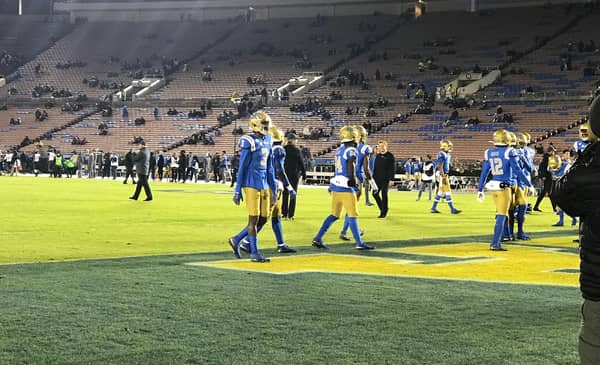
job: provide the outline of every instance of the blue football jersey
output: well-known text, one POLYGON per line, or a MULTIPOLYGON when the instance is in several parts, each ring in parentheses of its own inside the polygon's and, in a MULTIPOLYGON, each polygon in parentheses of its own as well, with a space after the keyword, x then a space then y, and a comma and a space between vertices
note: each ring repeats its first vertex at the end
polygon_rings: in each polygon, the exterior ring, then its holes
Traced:
POLYGON ((550 170, 550 172, 552 176, 553 179, 558 179, 565 175, 568 170, 571 164, 566 161, 562 161, 560 168, 556 170, 550 170))
POLYGON ((247 187, 259 190, 265 190, 269 188, 267 180, 268 174, 272 174, 272 162, 270 159, 272 145, 270 136, 263 137, 253 133, 240 137, 238 144, 241 151, 240 166, 238 173, 237 182, 241 187, 247 187))
POLYGON ((502 146, 495 147, 485 151, 482 171, 479 182, 478 191, 483 191, 483 187, 489 174, 492 173, 492 180, 512 186, 520 182, 529 187, 530 183, 525 175, 518 162, 519 157, 520 158, 518 150, 510 147, 502 146))
POLYGON ((285 171, 285 164, 284 166, 285 161, 286 153, 284 148, 280 145, 274 145, 272 148, 273 168, 274 166, 275 179, 279 180, 286 187, 289 183, 286 178, 285 171), (284 180, 279 176, 284 175, 284 180))
POLYGON ((364 171, 365 167, 364 164, 364 160, 365 156, 370 156, 373 151, 372 147, 366 144, 362 143, 358 145, 357 149, 356 174, 359 181, 364 182, 366 175, 364 171))
MULTIPOLYGON (((351 178, 351 174, 348 168, 348 161, 352 160, 356 160, 358 154, 356 148, 342 145, 336 149, 335 161, 335 165, 334 180, 337 176, 347 179, 351 178)), ((333 183, 329 185, 331 190, 337 192, 354 192, 354 189, 347 187, 341 186, 333 183)))
POLYGON ((442 170, 444 174, 449 174, 450 171, 451 155, 449 152, 441 151, 439 151, 437 159, 437 163, 442 165, 442 170))
POLYGON ((575 142, 573 146, 573 150, 578 153, 583 152, 585 149, 590 143, 591 142, 580 140, 579 140, 575 142))

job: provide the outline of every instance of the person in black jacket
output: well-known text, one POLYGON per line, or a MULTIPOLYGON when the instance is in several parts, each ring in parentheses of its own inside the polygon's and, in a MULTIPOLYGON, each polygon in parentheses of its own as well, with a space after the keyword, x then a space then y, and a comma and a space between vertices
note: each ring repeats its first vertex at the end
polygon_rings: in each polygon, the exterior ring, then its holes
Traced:
POLYGON ((163 178, 164 166, 165 162, 164 157, 162 153, 160 153, 157 162, 158 177, 161 182, 163 178))
POLYGON ((136 184, 133 171, 134 163, 134 154, 131 148, 125 156, 125 162, 126 174, 125 179, 122 184, 127 184, 128 179, 131 175, 132 184, 136 184))
MULTIPOLYGON (((543 183, 542 191, 539 194, 533 209, 535 211, 541 212, 539 206, 541 202, 545 196, 550 194, 552 186, 553 181, 552 176, 548 168, 548 163, 549 157, 555 154, 555 149, 551 145, 543 156, 538 169, 538 176, 542 179, 543 183)), ((553 210, 556 210, 553 203, 553 210)))
POLYGON ((556 182, 552 190, 551 198, 555 204, 569 215, 580 217, 579 239, 580 245, 580 288, 584 300, 581 309, 583 319, 579 341, 580 364, 585 365, 593 365, 600 364, 600 143, 597 138, 600 134, 600 98, 596 97, 590 109, 590 128, 594 135, 590 140, 591 144, 586 147, 566 174, 556 182))
POLYGON ((294 133, 290 133, 287 137, 287 143, 284 148, 286 153, 285 162, 285 172, 291 185, 296 193, 296 196, 291 196, 287 190, 284 190, 282 196, 282 214, 283 218, 293 220, 295 215, 296 204, 298 188, 300 178, 306 180, 306 172, 302 155, 302 153, 296 145, 297 137, 294 133))
POLYGON ((393 179, 395 174, 395 167, 396 165, 394 155, 388 151, 388 145, 386 141, 380 140, 377 146, 377 153, 375 157, 374 166, 373 177, 379 189, 377 192, 373 191, 373 196, 377 204, 380 211, 378 218, 384 218, 387 216, 389 208, 388 201, 388 188, 391 183, 393 183, 393 179))

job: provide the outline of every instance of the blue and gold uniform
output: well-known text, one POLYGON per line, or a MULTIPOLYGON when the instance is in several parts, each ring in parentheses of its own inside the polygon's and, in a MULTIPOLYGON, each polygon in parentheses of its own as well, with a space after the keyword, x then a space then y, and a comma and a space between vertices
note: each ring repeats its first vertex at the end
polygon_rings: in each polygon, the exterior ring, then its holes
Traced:
MULTIPOLYGON (((551 156, 548 163, 548 168, 554 182, 559 179, 566 174, 569 169, 571 165, 569 151, 563 151, 563 159, 556 155, 551 156)), ((555 213, 559 216, 559 220, 552 226, 564 226, 564 211, 557 206, 557 213, 555 213)), ((574 226, 577 224, 577 219, 573 216, 571 225, 574 226)))
POLYGON ((264 137, 253 133, 241 137, 238 143, 240 150, 240 165, 237 179, 236 192, 242 189, 245 197, 249 216, 267 217, 269 214, 270 201, 269 188, 274 186, 273 163, 270 157, 271 153, 271 137, 268 135, 264 137))
POLYGON ((453 148, 452 142, 448 140, 442 140, 440 143, 440 150, 437 159, 437 172, 439 173, 438 184, 435 198, 431 209, 431 213, 441 213, 437 209, 438 204, 442 198, 445 198, 452 214, 457 214, 461 213, 461 210, 455 208, 452 201, 452 197, 449 178, 451 159, 451 152, 453 148))
POLYGON ((340 129, 340 139, 343 144, 336 150, 335 161, 335 171, 329 189, 332 195, 331 214, 324 221, 317 235, 313 239, 312 246, 322 249, 326 249, 322 239, 324 235, 334 222, 341 216, 342 210, 346 210, 348 216, 349 226, 355 240, 357 250, 373 249, 373 247, 362 242, 358 225, 358 215, 356 189, 356 161, 358 156, 358 152, 354 146, 358 138, 358 134, 355 128, 347 126, 340 129))
POLYGON ((369 168, 369 166, 365 166, 364 162, 366 156, 367 160, 373 152, 373 148, 369 145, 362 142, 358 144, 357 149, 356 175, 358 179, 363 184, 367 178, 365 170, 369 168))
MULTIPOLYGON (((277 251, 280 253, 295 253, 296 250, 288 246, 284 241, 281 220, 282 192, 285 187, 291 195, 295 196, 295 192, 290 183, 285 171, 284 163, 286 154, 284 149, 281 145, 284 139, 283 132, 273 125, 270 130, 271 135, 271 139, 273 143, 271 156, 274 173, 274 177, 276 188, 277 188, 274 194, 270 187, 268 196, 276 194, 276 201, 270 212, 271 218, 271 224, 277 243, 277 251)), ((242 251, 249 251, 247 236, 248 230, 246 229, 239 233, 245 236, 240 239, 237 237, 240 243, 239 246, 242 251)), ((257 227, 257 231, 260 232, 266 223, 266 220, 261 220, 257 227)))
POLYGON ((493 140, 495 147, 487 150, 484 155, 484 161, 478 187, 478 199, 482 202, 484 185, 492 192, 496 208, 496 220, 493 237, 490 246, 491 250, 505 251, 506 249, 502 247, 500 243, 511 203, 513 199, 512 194, 512 186, 518 181, 522 181, 526 186, 531 186, 519 164, 518 158, 518 154, 515 149, 509 146, 510 140, 509 132, 502 129, 495 132, 493 140), (487 178, 491 172, 492 178, 490 182, 486 184, 487 178))
POLYGON ((576 141, 573 146, 573 150, 578 154, 582 153, 589 144, 591 144, 591 140, 596 138, 590 130, 589 126, 589 122, 584 122, 586 123, 581 124, 579 128, 579 132, 580 140, 576 141))
MULTIPOLYGON (((372 147, 364 143, 368 132, 361 126, 357 126, 356 128, 359 133, 358 145, 356 148, 356 158, 355 175, 360 183, 358 185, 355 189, 357 193, 357 203, 359 199, 363 186, 367 205, 373 205, 369 201, 369 194, 368 190, 369 186, 377 192, 377 187, 372 178, 371 170, 368 164, 369 160, 368 160, 373 151, 372 147), (367 164, 364 163, 366 159, 367 164)), ((339 237, 343 240, 349 241, 351 239, 347 236, 347 232, 350 223, 348 214, 346 214, 341 232, 339 237)))
POLYGON ((240 150, 240 159, 233 201, 237 206, 245 197, 248 214, 248 225, 237 235, 228 239, 236 257, 240 258, 240 241, 245 237, 247 237, 251 260, 255 262, 269 262, 258 250, 258 241, 257 237, 258 227, 264 225, 270 212, 271 203, 275 202, 277 189, 271 153, 272 143, 269 133, 271 126, 271 118, 265 113, 260 111, 250 116, 249 127, 252 132, 241 137, 238 143, 240 150))
MULTIPOLYGON (((515 200, 515 207, 518 230, 516 238, 522 240, 529 240, 530 238, 524 231, 524 225, 527 208, 527 197, 529 189, 528 185, 524 182, 518 179, 515 200)), ((518 163, 521 168, 529 183, 531 183, 531 174, 533 166, 533 159, 536 151, 527 146, 529 145, 531 136, 524 131, 517 136, 517 144, 519 155, 518 163)), ((509 224, 511 233, 512 231, 513 224, 509 224)))

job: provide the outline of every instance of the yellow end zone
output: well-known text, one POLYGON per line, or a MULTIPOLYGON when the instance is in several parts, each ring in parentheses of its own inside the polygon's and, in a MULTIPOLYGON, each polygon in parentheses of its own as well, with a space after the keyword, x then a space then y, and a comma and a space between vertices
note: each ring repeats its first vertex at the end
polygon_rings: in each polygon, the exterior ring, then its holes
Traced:
POLYGON ((209 262, 197 262, 190 265, 259 272, 274 274, 288 274, 316 272, 432 278, 439 279, 513 283, 570 286, 578 286, 578 254, 559 252, 558 249, 509 245, 508 252, 493 252, 488 250, 488 244, 471 243, 384 249, 379 251, 407 255, 417 255, 414 260, 404 258, 400 259, 376 257, 371 257, 364 255, 339 255, 332 253, 278 257, 272 257, 270 263, 262 264, 253 263, 246 259, 209 262), (429 263, 427 257, 433 258, 429 263))

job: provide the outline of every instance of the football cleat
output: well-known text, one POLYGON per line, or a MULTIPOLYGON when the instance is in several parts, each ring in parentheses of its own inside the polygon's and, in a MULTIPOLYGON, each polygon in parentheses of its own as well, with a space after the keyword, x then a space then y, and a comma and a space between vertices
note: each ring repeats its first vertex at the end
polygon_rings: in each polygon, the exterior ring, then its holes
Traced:
POLYGON ((365 243, 358 243, 360 244, 356 244, 355 247, 358 250, 373 250, 374 248, 374 246, 369 245, 365 243))
POLYGON ((230 238, 229 238, 228 242, 232 249, 236 258, 241 258, 240 251, 240 247, 239 243, 235 242, 234 238, 232 237, 230 238))
POLYGON ((367 206, 373 206, 374 204, 372 202, 368 201, 364 204, 367 206))
POLYGON ((257 254, 251 255, 250 260, 251 258, 251 262, 263 263, 270 262, 270 259, 265 257, 261 254, 259 253, 255 253, 257 254))
POLYGON ((317 248, 327 250, 328 248, 323 242, 322 240, 316 238, 312 240, 312 246, 317 248))
POLYGON ((531 240, 531 239, 527 234, 523 233, 519 234, 518 234, 516 238, 519 240, 531 240))
POLYGON ((490 246, 489 250, 492 251, 508 251, 508 249, 504 247, 500 246, 490 246))
POLYGON ((564 226, 564 223, 558 222, 552 225, 552 226, 556 227, 560 227, 564 226))
POLYGON ((462 210, 456 209, 454 210, 453 211, 452 209, 451 214, 459 214, 463 211, 462 210))
POLYGON ((277 251, 280 253, 296 253, 297 251, 297 250, 286 245, 287 244, 281 244, 283 245, 278 245, 277 251))
POLYGON ((249 243, 246 239, 242 239, 242 240, 239 244, 239 250, 244 252, 248 254, 250 253, 249 244, 249 243))
POLYGON ((350 241, 351 239, 352 238, 348 237, 348 235, 343 233, 340 233, 339 238, 345 241, 350 241))
POLYGON ((439 210, 435 209, 431 209, 430 211, 431 213, 440 214, 441 212, 439 210))

